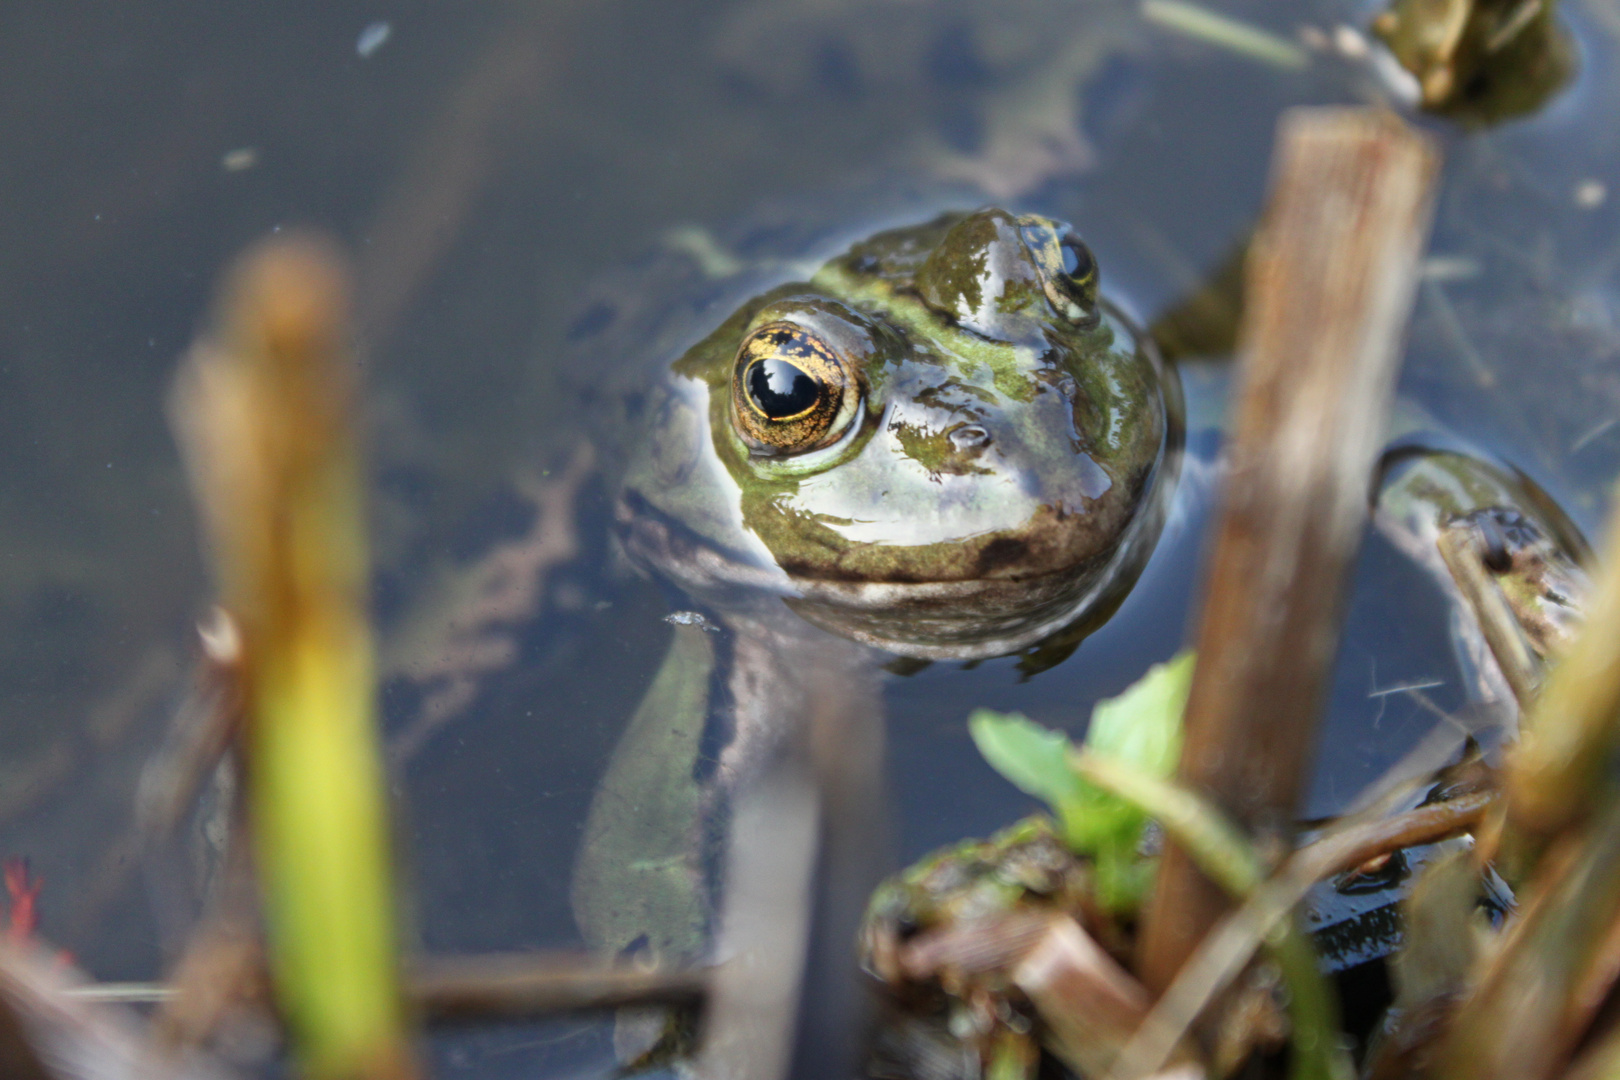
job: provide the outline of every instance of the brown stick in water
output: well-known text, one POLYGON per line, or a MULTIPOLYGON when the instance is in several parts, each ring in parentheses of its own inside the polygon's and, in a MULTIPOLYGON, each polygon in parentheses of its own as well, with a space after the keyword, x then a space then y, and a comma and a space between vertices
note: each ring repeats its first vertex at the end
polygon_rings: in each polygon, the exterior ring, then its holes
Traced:
MULTIPOLYGON (((1365 521, 1367 493, 1429 221, 1439 159, 1429 140, 1387 113, 1364 109, 1311 108, 1290 110, 1281 122, 1268 207, 1249 259, 1229 480, 1210 560, 1180 779, 1212 796, 1235 820, 1285 849, 1312 750, 1322 687, 1336 650, 1343 584, 1365 521)), ((1139 968, 1149 988, 1162 989, 1231 902, 1170 844, 1145 921, 1139 968)))

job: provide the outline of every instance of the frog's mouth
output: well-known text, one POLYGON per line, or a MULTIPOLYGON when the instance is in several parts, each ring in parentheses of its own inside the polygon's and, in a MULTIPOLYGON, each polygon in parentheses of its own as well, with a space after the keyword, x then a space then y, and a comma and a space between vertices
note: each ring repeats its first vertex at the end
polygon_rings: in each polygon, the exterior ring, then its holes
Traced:
POLYGON ((1157 541, 1175 482, 1179 454, 1168 454, 1116 545, 1106 555, 1052 572, 1021 577, 917 582, 807 578, 793 575, 773 563, 762 565, 712 543, 656 509, 633 491, 622 494, 617 511, 621 543, 635 560, 659 572, 688 593, 720 610, 744 610, 756 615, 783 605, 816 626, 903 657, 928 660, 976 660, 1022 652, 1066 631, 1119 600, 1134 584, 1157 541))
POLYGON ((1016 578, 912 583, 794 580, 798 595, 785 598, 786 604, 805 619, 821 627, 905 657, 930 660, 974 660, 1024 652, 1112 610, 1135 583, 1155 546, 1164 522, 1173 477, 1160 477, 1111 551, 1104 556, 1052 572, 1016 578))

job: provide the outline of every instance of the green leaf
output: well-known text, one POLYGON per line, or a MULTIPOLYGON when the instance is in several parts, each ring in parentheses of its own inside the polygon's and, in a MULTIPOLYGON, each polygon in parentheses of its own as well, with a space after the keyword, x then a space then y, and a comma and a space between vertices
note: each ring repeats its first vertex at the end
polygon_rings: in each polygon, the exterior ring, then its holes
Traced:
POLYGON ((1182 720, 1190 689, 1196 654, 1186 649, 1167 662, 1151 666, 1144 676, 1115 698, 1102 701, 1095 707, 1084 744, 1096 753, 1115 758, 1153 776, 1166 777, 1175 770, 1181 748, 1182 720))
MULTIPOLYGON (((1068 845, 1078 854, 1091 857, 1097 868, 1097 888, 1104 903, 1117 909, 1135 906, 1149 879, 1136 854, 1147 818, 1143 811, 1081 778, 1071 763, 1072 744, 1063 733, 1049 730, 1023 717, 979 709, 969 719, 969 732, 989 764, 1021 790, 1047 802, 1057 817, 1068 845)), ((1145 675, 1118 697, 1100 702, 1094 710, 1085 744, 1092 753, 1119 761, 1147 775, 1164 779, 1174 771, 1181 750, 1182 722, 1194 665, 1194 653, 1186 650, 1168 662, 1152 666, 1145 675)))
MULTIPOLYGON (((1188 649, 1166 663, 1155 665, 1118 697, 1102 701, 1095 707, 1084 745, 1098 755, 1116 760, 1152 777, 1163 778, 1172 774, 1179 758, 1182 738, 1182 717, 1190 688, 1194 654, 1188 649)), ((1134 849, 1147 816, 1128 803, 1083 781, 1084 802, 1068 832, 1074 849, 1095 854, 1102 848, 1129 844, 1134 849)))
POLYGON ((969 718, 969 731, 978 749, 992 767, 1021 790, 1046 802, 1061 816, 1062 803, 1077 798, 1084 784, 1067 762, 1071 743, 1063 733, 1049 730, 1019 714, 1003 714, 979 708, 969 718))

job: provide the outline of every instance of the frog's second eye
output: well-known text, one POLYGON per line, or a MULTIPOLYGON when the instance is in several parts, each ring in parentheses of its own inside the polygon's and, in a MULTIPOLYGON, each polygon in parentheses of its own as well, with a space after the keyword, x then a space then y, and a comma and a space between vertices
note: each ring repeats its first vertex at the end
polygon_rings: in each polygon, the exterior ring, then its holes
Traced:
POLYGON ((854 416, 860 393, 846 365, 826 342, 803 326, 785 322, 767 325, 747 336, 738 352, 732 382, 732 415, 738 432, 753 449, 764 454, 794 454, 822 447, 838 439, 854 416))
POLYGON ((1088 290, 1094 285, 1097 271, 1096 261, 1089 249, 1073 232, 1064 236, 1060 242, 1063 264, 1063 275, 1067 280, 1066 284, 1077 290, 1088 290))
POLYGON ((1097 302, 1098 266, 1090 250, 1078 236, 1059 223, 1040 217, 1020 218, 1020 230, 1025 249, 1038 274, 1041 288, 1054 311, 1060 316, 1079 326, 1094 325, 1099 317, 1097 302))
POLYGON ((1098 275, 1096 262, 1088 247, 1074 233, 1066 233, 1058 240, 1058 253, 1061 260, 1061 269, 1054 267, 1048 274, 1045 284, 1048 297, 1059 311, 1071 319, 1083 322, 1095 317, 1096 291, 1098 275))

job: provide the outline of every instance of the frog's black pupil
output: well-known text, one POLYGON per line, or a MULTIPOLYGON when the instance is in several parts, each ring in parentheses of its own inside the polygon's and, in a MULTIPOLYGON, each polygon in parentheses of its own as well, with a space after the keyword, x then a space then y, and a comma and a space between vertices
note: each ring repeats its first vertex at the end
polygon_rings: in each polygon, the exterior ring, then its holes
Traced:
POLYGON ((1071 236, 1066 236, 1061 243, 1064 271, 1066 275, 1075 280, 1083 280, 1089 276, 1093 268, 1093 262, 1090 252, 1078 238, 1071 236))
POLYGON ((800 368, 787 361, 775 358, 768 358, 754 364, 748 373, 747 389, 755 404, 767 418, 774 420, 784 419, 805 412, 817 403, 819 392, 816 382, 800 368))

